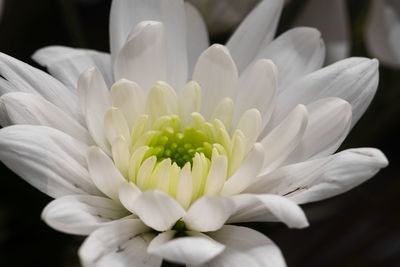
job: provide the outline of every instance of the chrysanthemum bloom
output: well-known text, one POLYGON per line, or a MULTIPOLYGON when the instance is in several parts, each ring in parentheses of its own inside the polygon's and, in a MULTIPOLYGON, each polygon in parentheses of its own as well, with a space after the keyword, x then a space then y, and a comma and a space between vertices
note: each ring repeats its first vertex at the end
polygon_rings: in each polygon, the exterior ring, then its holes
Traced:
POLYGON ((89 235, 78 254, 85 266, 160 266, 162 259, 190 265, 233 266, 285 266, 284 260, 278 248, 265 236, 251 229, 227 224, 254 221, 282 221, 290 227, 302 228, 308 225, 304 214, 297 204, 320 200, 347 191, 372 176, 388 162, 381 152, 372 148, 351 149, 332 155, 373 98, 378 82, 377 61, 363 58, 352 58, 321 69, 325 50, 318 31, 311 28, 295 28, 272 41, 283 3, 279 0, 263 1, 244 21, 225 46, 213 45, 209 48, 204 24, 196 10, 178 0, 114 0, 112 6, 110 22, 111 56, 99 52, 61 47, 48 47, 37 52, 33 58, 46 67, 59 81, 44 73, 5 55, 0 55, 0 88, 4 94, 1 99, 2 125, 19 124, 0 129, 0 159, 10 168, 34 186, 56 199, 44 209, 43 218, 50 226, 67 233, 89 235))

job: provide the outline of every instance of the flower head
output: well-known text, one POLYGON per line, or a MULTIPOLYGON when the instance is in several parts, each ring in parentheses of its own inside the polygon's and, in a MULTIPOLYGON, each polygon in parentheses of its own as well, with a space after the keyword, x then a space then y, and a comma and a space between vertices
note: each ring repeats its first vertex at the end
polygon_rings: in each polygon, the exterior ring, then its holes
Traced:
POLYGON ((349 150, 334 154, 352 126, 366 109, 377 87, 377 61, 359 58, 348 59, 319 70, 324 60, 324 46, 318 31, 310 28, 296 28, 272 40, 283 3, 279 0, 262 2, 241 25, 226 45, 208 45, 204 24, 194 7, 177 0, 152 0, 140 1, 114 0, 110 20, 111 56, 99 52, 58 47, 43 48, 33 56, 63 83, 4 54, 0 58, 0 87, 4 91, 27 91, 6 93, 1 98, 2 124, 25 124, 6 127, 0 131, 0 159, 20 176, 42 191, 56 198, 43 211, 42 217, 50 226, 67 233, 90 235, 79 251, 82 263, 88 266, 132 265, 159 266, 162 259, 190 265, 243 266, 244 262, 259 263, 263 266, 285 266, 284 260, 278 248, 266 237, 250 229, 226 224, 253 221, 282 221, 289 227, 302 228, 309 224, 298 204, 320 200, 348 190, 374 175, 388 161, 379 150, 368 148, 349 150))

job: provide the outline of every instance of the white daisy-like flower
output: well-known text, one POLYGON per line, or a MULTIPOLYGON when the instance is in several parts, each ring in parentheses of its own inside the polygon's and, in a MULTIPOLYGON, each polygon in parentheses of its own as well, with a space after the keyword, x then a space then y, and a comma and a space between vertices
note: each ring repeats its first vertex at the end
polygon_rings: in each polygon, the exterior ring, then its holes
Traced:
POLYGON ((334 154, 356 121, 360 118, 372 99, 378 84, 378 61, 364 58, 351 58, 323 68, 325 50, 318 31, 311 28, 294 28, 272 41, 283 4, 282 0, 262 1, 241 24, 226 45, 209 46, 204 23, 196 9, 180 0, 113 0, 110 21, 111 55, 89 50, 60 47, 47 47, 35 53, 34 59, 46 67, 56 79, 4 54, 0 54, 1 123, 9 126, 0 130, 0 158, 2 162, 36 188, 55 198, 43 211, 43 220, 56 229, 70 234, 89 235, 78 253, 84 266, 159 266, 163 259, 192 266, 284 266, 285 262, 278 247, 265 236, 251 229, 227 224, 256 221, 281 221, 290 227, 301 228, 309 224, 298 204, 321 200, 344 192, 368 179, 387 164, 386 158, 379 150, 371 148, 350 149, 334 154))

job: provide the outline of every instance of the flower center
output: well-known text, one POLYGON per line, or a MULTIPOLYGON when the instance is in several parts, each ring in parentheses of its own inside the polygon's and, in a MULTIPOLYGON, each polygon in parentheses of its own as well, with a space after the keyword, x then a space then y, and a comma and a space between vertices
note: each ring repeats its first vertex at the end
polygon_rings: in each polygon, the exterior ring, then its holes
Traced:
MULTIPOLYGON (((151 131, 151 143, 148 144, 149 148, 146 155, 148 157, 153 156, 157 156, 157 162, 160 162, 167 158, 171 159, 172 163, 176 163, 179 167, 183 167, 188 161, 192 166, 195 153, 204 154, 209 159, 211 159, 212 151, 213 147, 206 135, 202 131, 190 126, 186 127, 183 131, 177 130, 170 126, 165 125, 162 129, 151 131)), ((164 119, 171 120, 179 120, 178 116, 171 116, 164 119)))
POLYGON ((253 120, 256 125, 260 124, 260 116, 258 110, 250 110, 246 112, 236 125, 237 129, 232 132, 231 127, 233 112, 233 100, 226 98, 222 99, 213 112, 208 121, 200 114, 201 90, 198 84, 192 81, 183 88, 180 100, 174 90, 164 82, 157 82, 155 86, 148 94, 146 100, 139 86, 127 80, 122 80, 114 84, 112 89, 113 105, 106 113, 104 122, 105 132, 111 147, 111 153, 115 164, 125 178, 142 190, 162 190, 178 200, 184 208, 188 208, 195 200, 204 195, 213 194, 220 194, 226 180, 237 170, 256 139, 250 136, 246 136, 241 129, 241 120, 245 126, 253 120))

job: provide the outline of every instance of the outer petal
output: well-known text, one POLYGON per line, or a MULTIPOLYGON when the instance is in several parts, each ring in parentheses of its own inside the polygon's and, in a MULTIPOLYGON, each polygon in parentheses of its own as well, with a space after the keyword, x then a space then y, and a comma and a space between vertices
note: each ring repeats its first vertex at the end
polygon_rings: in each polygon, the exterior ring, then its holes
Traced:
POLYGON ((301 140, 305 131, 308 120, 308 113, 306 107, 302 105, 298 105, 285 119, 264 138, 261 140, 261 144, 263 145, 265 153, 264 162, 264 166, 263 164, 265 170, 271 170, 277 167, 284 162, 289 155, 296 147, 301 140))
POLYGON ((119 171, 115 166, 113 162, 99 147, 93 147, 88 150, 87 158, 89 171, 93 181, 100 190, 106 195, 114 200, 119 201, 118 191, 121 184, 126 181, 119 171))
POLYGON ((309 119, 308 124, 301 141, 285 162, 285 165, 291 163, 299 162, 314 158, 330 155, 337 150, 347 135, 349 131, 351 124, 352 111, 349 103, 339 98, 324 98, 308 105, 307 109, 309 112, 309 119))
POLYGON ((77 97, 74 91, 69 90, 60 82, 46 73, 32 67, 7 55, 0 53, 0 95, 8 92, 19 91, 40 95, 80 121, 82 121, 82 117, 79 108, 77 97))
POLYGON ((283 6, 283 0, 263 0, 258 5, 246 18, 240 25, 227 43, 227 47, 231 52, 233 58, 237 65, 239 72, 242 72, 253 59, 257 55, 258 51, 272 40, 275 34, 276 29, 283 6))
POLYGON ((0 100, 4 106, 6 112, 12 124, 17 124, 40 125, 52 127, 66 133, 75 138, 87 144, 92 144, 93 140, 87 130, 74 118, 69 115, 56 106, 46 100, 42 97, 37 95, 19 92, 11 92, 3 95, 0 100))
POLYGON ((350 42, 348 29, 350 29, 349 20, 349 15, 346 7, 347 3, 343 0, 310 0, 295 22, 295 26, 308 26, 317 28, 322 34, 322 36, 326 44, 326 57, 325 62, 329 64, 347 57, 350 52, 350 42))
POLYGON ((154 86, 156 81, 161 80, 165 81, 167 78, 167 67, 166 63, 167 57, 165 29, 162 23, 154 21, 143 21, 134 28, 129 38, 121 50, 116 59, 114 67, 114 73, 116 80, 123 79, 127 79, 137 83, 147 92, 154 86))
POLYGON ((283 167, 269 174, 261 175, 259 180, 248 189, 247 192, 258 193, 265 192, 283 195, 290 198, 300 204, 316 201, 337 195, 347 191, 360 184, 373 176, 382 168, 386 167, 388 163, 386 158, 381 151, 371 148, 360 148, 356 149, 349 149, 328 157, 286 166, 283 167))
POLYGON ((234 203, 231 198, 226 197, 214 196, 203 196, 190 206, 190 207, 186 214, 182 219, 188 229, 200 232, 204 232, 215 231, 221 228, 228 219, 233 213, 235 209, 234 203))
POLYGON ((202 96, 202 108, 201 110, 206 119, 209 119, 216 106, 223 98, 228 97, 235 100, 236 94, 236 89, 238 81, 238 73, 234 62, 228 50, 224 45, 213 45, 201 54, 196 64, 193 76, 193 80, 199 83, 203 93, 202 96))
POLYGON ((279 95, 277 106, 270 125, 276 125, 296 104, 308 104, 319 99, 327 97, 338 97, 342 98, 351 104, 353 111, 352 126, 357 122, 370 103, 376 91, 379 79, 378 66, 377 60, 372 60, 364 58, 350 58, 338 62, 308 75, 296 82, 292 84, 283 92, 279 95))
POLYGON ((400 52, 398 48, 400 44, 400 5, 398 1, 388 0, 373 0, 371 4, 369 20, 367 24, 367 32, 366 36, 367 46, 371 54, 376 57, 385 64, 395 67, 400 67, 400 52))
POLYGON ((186 24, 187 49, 188 51, 188 66, 189 70, 188 75, 191 76, 193 72, 195 64, 199 56, 203 51, 207 49, 209 45, 208 34, 206 26, 203 19, 200 14, 194 6, 187 2, 185 2, 186 24))
POLYGON ((224 246, 205 235, 197 232, 186 232, 189 236, 172 239, 176 231, 168 231, 158 235, 157 237, 153 239, 148 248, 148 252, 153 255, 156 255, 173 262, 184 264, 191 266, 199 266, 210 260, 222 252, 224 248, 224 246))
POLYGON ((42 212, 42 217, 44 221, 52 227, 60 231, 71 234, 86 235, 90 234, 93 231, 113 221, 128 215, 128 212, 122 207, 114 201, 107 198, 95 196, 83 195, 70 195, 55 200, 49 203, 42 212))
POLYGON ((112 4, 110 16, 110 47, 112 56, 114 60, 125 43, 134 26, 142 21, 149 20, 160 21, 165 25, 167 42, 167 82, 172 86, 178 90, 183 86, 187 79, 186 29, 185 18, 185 13, 183 0, 114 0, 112 4))
POLYGON ((324 61, 325 55, 325 47, 319 31, 313 28, 299 27, 290 30, 284 33, 265 47, 259 51, 255 58, 256 60, 264 58, 271 59, 276 65, 280 74, 279 83, 279 92, 285 89, 286 86, 300 77, 316 70, 320 69, 324 61))
POLYGON ((171 229, 174 224, 181 218, 185 215, 185 211, 176 200, 171 197, 163 192, 159 191, 146 191, 137 197, 132 207, 133 212, 138 215, 143 222, 150 227, 158 231, 163 231, 171 229))
POLYGON ((209 234, 211 237, 226 246, 225 250, 218 256, 205 266, 226 267, 240 267, 244 266, 261 267, 285 267, 286 265, 284 259, 280 250, 270 239, 258 232, 249 228, 230 225, 226 225, 219 231, 209 234))
POLYGON ((109 91, 100 72, 97 68, 91 68, 82 73, 79 79, 78 86, 79 99, 81 104, 81 108, 85 115, 86 122, 88 129, 96 143, 109 153, 110 149, 104 131, 104 116, 107 110, 110 106, 110 100, 109 91))
POLYGON ((85 241, 79 250, 79 254, 81 261, 84 266, 113 266, 120 267, 127 266, 150 267, 161 266, 162 259, 156 256, 149 255, 147 252, 148 245, 155 235, 148 232, 151 230, 138 219, 128 219, 114 222, 110 225, 101 228, 92 233, 85 241))
POLYGON ((42 126, 17 125, 4 128, 0 130, 0 160, 9 168, 29 183, 41 191, 53 197, 59 197, 74 194, 82 194, 101 195, 91 180, 87 171, 85 155, 88 148, 86 145, 67 135, 55 129, 42 126))
POLYGON ((301 208, 292 201, 284 197, 270 194, 241 194, 233 197, 236 205, 236 212, 228 221, 232 223, 235 222, 280 221, 284 223, 291 228, 303 228, 308 226, 308 222, 304 213, 301 208))
POLYGON ((82 49, 78 49, 62 46, 48 46, 38 50, 33 54, 32 59, 39 63, 41 65, 46 67, 51 75, 55 77, 63 83, 70 89, 75 90, 77 86, 78 79, 80 74, 87 69, 95 66, 100 70, 103 75, 108 86, 112 86, 113 80, 111 58, 109 54, 104 53, 92 50, 82 49))
POLYGON ((253 148, 246 157, 238 170, 226 181, 222 191, 223 194, 231 195, 235 195, 240 193, 244 190, 251 184, 254 182, 257 176, 262 168, 264 161, 264 154, 265 152, 261 144, 256 143, 253 148))
POLYGON ((275 106, 278 83, 278 74, 277 69, 273 62, 269 60, 262 59, 257 61, 247 69, 247 71, 241 74, 240 77, 237 96, 237 101, 235 109, 235 117, 234 121, 238 121, 241 115, 248 109, 255 108, 260 111, 262 118, 262 128, 264 128, 271 116, 275 106))

